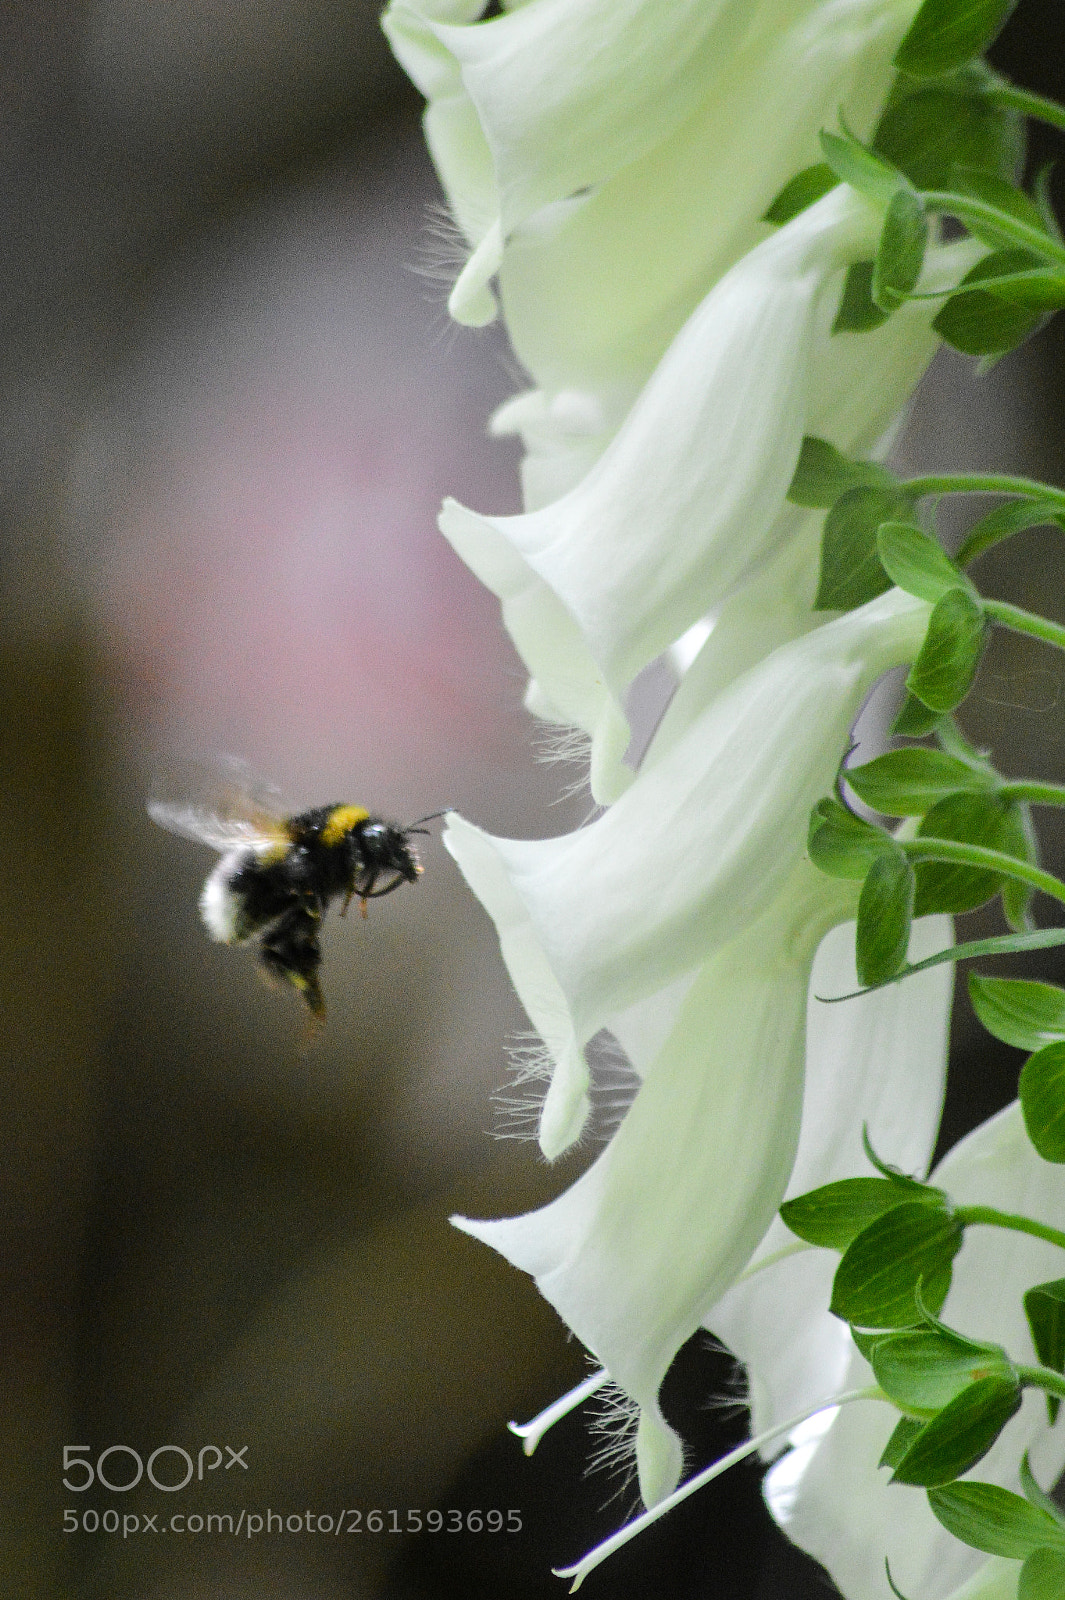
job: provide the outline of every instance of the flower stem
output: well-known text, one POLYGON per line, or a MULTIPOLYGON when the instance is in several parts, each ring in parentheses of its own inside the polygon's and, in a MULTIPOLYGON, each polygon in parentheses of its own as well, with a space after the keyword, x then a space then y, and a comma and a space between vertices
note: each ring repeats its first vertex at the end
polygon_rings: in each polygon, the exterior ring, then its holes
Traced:
POLYGON ((1028 1234, 1065 1249, 1065 1232, 1020 1214, 1004 1212, 990 1206, 975 1205, 956 1208, 955 1216, 963 1227, 980 1224, 994 1226, 1028 1234))
POLYGON ((594 1548, 572 1566, 554 1570, 556 1576, 574 1578, 570 1593, 575 1592, 587 1575, 611 1555, 650 1525, 707 1484, 769 1443, 788 1434, 811 1418, 826 1410, 862 1399, 883 1400, 887 1398, 878 1387, 873 1386, 842 1393, 823 1402, 747 1441, 684 1483, 671 1494, 594 1548))
POLYGON ((1065 511, 1065 491, 1029 478, 1006 474, 952 473, 920 476, 904 481, 902 486, 906 491, 919 497, 952 493, 987 493, 1016 495, 1024 498, 1043 499, 1059 503, 1065 511))
POLYGON ((982 98, 1059 129, 1065 131, 1065 106, 1041 95, 1009 85, 1003 85, 987 90, 982 98))
POLYGON ((984 600, 983 609, 988 616, 1011 630, 1034 637, 1059 649, 1065 649, 1065 627, 1005 602, 984 600))
POLYGON ((1037 1387, 1065 1400, 1065 1377, 1043 1366, 1028 1366, 1017 1363, 1016 1370, 1023 1386, 1037 1387))
POLYGON ((1060 806, 1065 805, 1065 785, 1052 784, 1035 781, 1018 781, 1005 782, 999 791, 1003 799, 1031 804, 1060 806))
POLYGON ((1065 882, 1026 862, 1002 852, 972 843, 927 837, 923 837, 902 843, 901 847, 913 862, 931 860, 953 862, 1000 874, 1026 883, 1065 904, 1065 882))
POLYGON ((972 197, 947 191, 922 191, 920 198, 928 210, 949 213, 965 223, 990 228, 998 235, 1060 266, 1065 266, 1065 247, 1042 229, 1027 223, 988 203, 972 197))
POLYGON ((580 1384, 547 1407, 529 1422, 524 1424, 508 1422, 508 1430, 521 1439, 524 1455, 531 1456, 545 1433, 600 1388, 609 1378, 608 1371, 601 1369, 592 1374, 580 1384))

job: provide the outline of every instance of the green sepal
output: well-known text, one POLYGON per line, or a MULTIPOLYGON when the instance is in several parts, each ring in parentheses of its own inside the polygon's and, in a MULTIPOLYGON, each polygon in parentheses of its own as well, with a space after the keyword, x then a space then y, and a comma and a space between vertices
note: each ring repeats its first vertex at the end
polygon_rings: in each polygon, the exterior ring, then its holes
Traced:
POLYGON ((913 513, 913 500, 900 489, 866 484, 848 490, 833 505, 826 518, 823 532, 820 579, 814 609, 848 610, 863 604, 887 590, 892 584, 881 563, 876 542, 878 529, 885 522, 905 521, 913 513))
POLYGON ((900 71, 916 77, 933 77, 955 70, 986 51, 1002 29, 1015 7, 1017 0, 924 0, 896 53, 893 64, 900 71))
MULTIPOLYGON (((958 792, 935 803, 925 814, 918 828, 917 837, 968 843, 1007 853, 1016 839, 1010 818, 1018 803, 1003 796, 1002 792, 958 792)), ((923 861, 917 864, 915 916, 939 913, 961 914, 985 904, 1000 892, 1006 880, 1001 874, 952 862, 923 861)))
POLYGON ((896 846, 877 856, 865 878, 858 903, 855 954, 857 974, 862 985, 879 984, 897 972, 906 960, 916 893, 916 874, 913 866, 902 849, 896 846))
MULTIPOLYGON (((981 201, 1038 232, 1045 232, 1045 224, 1036 201, 1010 179, 993 172, 960 166, 956 168, 956 192, 981 201)), ((1029 253, 995 225, 973 218, 965 222, 969 232, 996 251, 1023 256, 1029 253)), ((1029 257, 1033 264, 1038 264, 1041 258, 1033 254, 1029 257)))
POLYGON ((1065 1544, 1065 1532, 1055 1517, 1018 1494, 993 1484, 969 1480, 931 1489, 928 1494, 929 1507, 941 1524, 962 1543, 988 1554, 1011 1559, 1024 1559, 1034 1551, 1065 1544))
POLYGON ((830 508, 844 494, 853 488, 869 486, 897 492, 898 480, 885 468, 874 462, 848 459, 825 439, 807 435, 803 440, 798 461, 787 496, 792 503, 809 508, 830 508))
MULTIPOLYGON (((1065 1375, 1065 1279, 1052 1281, 1032 1287, 1024 1294, 1024 1307, 1037 1357, 1044 1367, 1065 1375)), ((1061 1403, 1058 1396, 1046 1392, 1045 1396, 1050 1424, 1055 1423, 1061 1403)))
POLYGON ((957 291, 949 297, 933 321, 932 328, 951 347, 965 354, 976 356, 998 356, 1013 350, 1039 329, 1045 319, 1044 315, 1014 305, 985 289, 972 289, 988 277, 1002 277, 1005 257, 1015 257, 1026 262, 1032 259, 1029 251, 1002 250, 975 264, 962 280, 957 291))
POLYGON ((856 138, 845 127, 839 135, 825 130, 820 133, 821 147, 827 162, 840 180, 848 184, 880 210, 886 212, 896 192, 901 188, 913 189, 907 178, 896 168, 856 138))
POLYGON ((871 1363, 880 1388, 899 1409, 908 1415, 927 1420, 936 1415, 970 1384, 993 1375, 1016 1383, 1017 1374, 1005 1351, 999 1346, 974 1342, 946 1329, 925 1327, 907 1330, 882 1339, 876 1345, 871 1363))
POLYGON ((1017 112, 996 102, 989 94, 1002 80, 982 62, 975 62, 938 83, 898 77, 874 136, 873 148, 904 173, 919 190, 953 190, 963 185, 960 173, 974 170, 992 173, 1011 181, 1022 168, 1025 149, 1024 122, 1017 112))
POLYGON ((929 1488, 948 1484, 975 1465, 990 1449, 1005 1426, 1021 1406, 1022 1388, 1016 1376, 993 1375, 980 1378, 969 1384, 927 1423, 894 1470, 892 1481, 929 1488))
POLYGON ((1009 501, 997 507, 972 526, 957 554, 956 560, 959 566, 965 566, 984 551, 1017 533, 1032 527, 1057 524, 1060 528, 1065 522, 1065 512, 1060 504, 1048 501, 1022 499, 1009 501))
POLYGON ((941 719, 942 714, 932 710, 915 696, 908 692, 890 730, 895 737, 922 738, 935 731, 941 719))
POLYGON ((826 163, 818 163, 803 170, 785 184, 765 212, 762 220, 773 225, 781 226, 806 209, 835 187, 839 181, 831 166, 826 163))
POLYGON ((922 816, 939 801, 960 791, 985 793, 997 789, 1003 780, 991 768, 974 766, 939 750, 922 747, 910 747, 889 752, 861 766, 844 770, 846 782, 859 799, 876 811, 892 816, 922 816))
POLYGON ((886 1445, 878 1462, 878 1467, 885 1467, 894 1470, 905 1455, 919 1434, 923 1431, 924 1423, 916 1418, 904 1415, 900 1417, 886 1445))
POLYGON ((952 588, 935 603, 923 645, 906 681, 908 690, 933 711, 941 713, 955 709, 969 692, 983 652, 987 630, 986 620, 982 607, 964 589, 952 588))
POLYGON ((882 524, 877 533, 877 549, 882 566, 894 583, 916 597, 934 604, 953 588, 974 592, 969 580, 937 542, 919 527, 911 523, 894 521, 882 524))
POLYGON ((858 881, 865 878, 871 865, 882 853, 897 848, 891 836, 886 831, 856 816, 833 797, 826 796, 816 804, 811 814, 808 835, 808 854, 814 865, 828 876, 858 881))
POLYGON ((1057 1164, 1065 1163, 1065 1042, 1056 1042, 1043 1047, 1029 1057, 1020 1075, 1019 1096, 1027 1133, 1038 1154, 1046 1161, 1057 1164))
POLYGON ((917 193, 907 184, 896 189, 889 202, 875 260, 871 284, 871 297, 879 309, 891 313, 905 303, 915 288, 923 266, 928 237, 928 222, 924 207, 917 193))
POLYGON ((1025 1560, 1018 1579, 1017 1600, 1060 1600, 1065 1593, 1065 1551, 1057 1547, 1046 1546, 1032 1552, 1025 1560))
POLYGON ((1046 163, 1039 169, 1033 184, 1033 195, 1042 225, 1049 237, 1060 243, 1065 242, 1054 208, 1052 193, 1052 180, 1056 163, 1052 161, 1046 163))
POLYGON ((871 1354, 876 1345, 885 1335, 882 1331, 870 1332, 851 1327, 850 1331, 852 1340, 859 1351, 866 1361, 871 1363, 871 1354))
POLYGON ((974 972, 969 975, 968 983, 970 998, 978 1020, 992 1036, 1018 1049, 1035 1051, 1048 1044, 1065 1040, 1065 989, 1048 983, 1032 980, 987 977, 974 972))
POLYGON ((962 1245, 963 1228, 947 1205, 923 1200, 905 1200, 869 1224, 845 1250, 835 1276, 830 1310, 842 1319, 866 1328, 908 1327, 921 1319, 914 1292, 919 1288, 924 1302, 938 1312, 949 1290, 953 1259, 962 1245))
POLYGON ((884 1177, 888 1179, 901 1189, 907 1191, 904 1197, 908 1199, 920 1198, 929 1194, 946 1198, 944 1191, 932 1188, 927 1183, 904 1172, 899 1168, 883 1159, 874 1148, 870 1139, 867 1122, 863 1122, 861 1136, 863 1150, 871 1165, 884 1177))
POLYGON ((853 264, 846 273, 838 311, 832 327, 833 334, 870 332, 881 326, 887 320, 888 314, 877 306, 872 297, 872 286, 875 263, 870 260, 853 264))
MULTIPOLYGON (((888 1178, 859 1177, 834 1182, 783 1203, 779 1215, 792 1232, 809 1244, 843 1251, 875 1219, 910 1197, 899 1182, 888 1178)), ((939 1190, 925 1190, 931 1204, 943 1204, 945 1197, 939 1190)))
POLYGON ((887 1583, 892 1593, 896 1600, 911 1600, 911 1597, 907 1595, 899 1588, 894 1579, 890 1565, 889 1558, 885 1557, 884 1561, 885 1575, 887 1583))

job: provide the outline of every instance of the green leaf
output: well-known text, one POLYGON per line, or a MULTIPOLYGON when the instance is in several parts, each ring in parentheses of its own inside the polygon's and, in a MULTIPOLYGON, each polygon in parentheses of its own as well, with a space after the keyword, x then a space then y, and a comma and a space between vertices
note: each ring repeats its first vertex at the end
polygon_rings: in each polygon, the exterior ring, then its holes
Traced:
POLYGON ((845 769, 844 778, 857 797, 873 809, 890 816, 922 816, 935 803, 957 792, 993 792, 1002 781, 990 767, 976 767, 936 749, 910 747, 889 752, 860 767, 845 769))
POLYGON ((958 564, 964 567, 984 551, 1016 533, 1032 527, 1056 524, 1062 526, 1064 514, 1060 504, 1049 501, 1033 500, 1013 500, 1000 505, 972 526, 956 557, 958 564))
MULTIPOLYGON (((842 1251, 875 1219, 899 1204, 902 1197, 909 1197, 906 1190, 894 1179, 862 1177, 837 1181, 783 1203, 779 1215, 792 1232, 810 1244, 842 1251)), ((926 1190, 930 1198, 928 1203, 942 1206, 944 1198, 941 1190, 926 1190)))
POLYGON ((785 184, 764 214, 763 221, 779 226, 787 222, 821 198, 839 183, 836 174, 827 163, 819 163, 803 170, 785 184))
POLYGON ((1040 1508, 1034 1507, 1023 1497, 996 1485, 977 1481, 964 1481, 929 1490, 928 1497, 930 1508, 943 1526, 960 1541, 985 1553, 1011 1559, 1023 1559, 1036 1550, 1062 1543, 1062 1530, 1056 1519, 1040 1508))
POLYGON ((1032 259, 1030 252, 1012 249, 999 251, 977 263, 964 277, 957 291, 947 300, 932 323, 933 330, 948 344, 965 354, 981 356, 997 356, 1016 348, 1043 324, 1043 315, 1011 304, 985 289, 974 290, 969 286, 978 285, 988 278, 1001 277, 1006 268, 1006 257, 1029 265, 1032 259))
POLYGON ((1023 1494, 1030 1504, 1047 1512, 1055 1521, 1065 1534, 1065 1515, 1052 1499, 1034 1478, 1031 1468, 1028 1449, 1022 1456, 1019 1473, 1023 1494))
POLYGON ((923 1328, 901 1332, 878 1341, 873 1354, 872 1365, 880 1388, 900 1410, 917 1417, 930 1418, 938 1413, 969 1385, 988 1376, 997 1376, 1016 1383, 1017 1375, 1004 1350, 997 1346, 976 1343, 947 1330, 923 1328))
POLYGON ((987 630, 986 618, 980 605, 964 589, 954 588, 945 593, 934 607, 925 640, 907 680, 907 688, 930 709, 939 713, 953 710, 968 694, 981 659, 987 630))
POLYGON ((857 817, 832 797, 824 797, 814 808, 811 815, 808 837, 808 853, 813 864, 829 876, 852 880, 863 880, 871 865, 881 853, 897 848, 888 832, 857 817))
POLYGON ((947 1484, 967 1471, 987 1453, 1004 1427, 1021 1406, 1022 1388, 1016 1378, 994 1375, 978 1379, 958 1394, 927 1424, 896 1467, 892 1481, 930 1488, 947 1484))
POLYGON ((855 950, 858 978, 863 985, 877 984, 894 974, 905 961, 908 948, 914 907, 916 880, 914 868, 903 851, 897 847, 878 856, 868 872, 859 899, 855 950))
MULTIPOLYGON (((983 956, 993 956, 1016 953, 1065 945, 1065 928, 1058 927, 998 936, 967 942, 951 947, 916 963, 907 963, 888 983, 894 983, 935 966, 983 956)), ((816 996, 823 1003, 839 1003, 870 991, 863 989, 849 994, 837 996, 816 996)))
POLYGON ((1048 235, 1060 243, 1065 241, 1055 213, 1052 195, 1052 182, 1055 162, 1047 162, 1041 167, 1034 180, 1033 191, 1035 202, 1044 228, 1048 235))
POLYGON ((1017 1600, 1060 1600, 1065 1591, 1065 1552, 1058 1548, 1046 1547, 1033 1551, 1024 1562, 1018 1581, 1017 1600))
POLYGON ((874 1148, 869 1137, 868 1124, 863 1122, 861 1138, 864 1152, 871 1165, 883 1176, 887 1178, 899 1188, 908 1192, 901 1198, 911 1199, 924 1197, 928 1195, 941 1196, 945 1203, 946 1197, 943 1191, 931 1188, 923 1181, 903 1172, 900 1168, 883 1160, 874 1148))
POLYGON ((995 39, 1013 11, 1018 0, 925 0, 893 58, 898 70, 917 77, 932 77, 952 71, 985 51, 995 39))
POLYGON ((874 462, 848 459, 826 440, 807 435, 803 440, 798 462, 787 497, 794 504, 813 508, 830 507, 845 493, 856 487, 871 486, 898 493, 898 480, 885 468, 874 462))
POLYGON ((901 709, 897 715, 890 731, 894 736, 912 738, 922 738, 935 730, 941 719, 941 713, 931 710, 912 694, 907 693, 901 709))
POLYGON ((830 1310, 842 1319, 869 1328, 908 1327, 920 1319, 914 1292, 920 1284, 924 1301, 936 1311, 941 1307, 950 1285, 951 1264, 962 1243, 963 1229, 947 1207, 920 1200, 904 1201, 868 1225, 847 1247, 836 1273, 830 1310))
POLYGON ((1035 1051, 1047 1044, 1065 1040, 1065 990, 1052 984, 1031 980, 986 977, 974 972, 969 975, 968 986, 974 1010, 983 1027, 996 1038, 1019 1049, 1035 1051))
MULTIPOLYGON (((1009 819, 1017 803, 996 792, 959 792, 935 803, 927 812, 919 825, 917 838, 934 838, 969 843, 1005 852, 1014 839, 1009 819)), ((920 916, 941 912, 960 914, 986 903, 999 893, 1005 881, 1001 874, 954 863, 929 861, 917 864, 915 915, 920 916)))
MULTIPOLYGON (((1003 840, 1003 850, 1021 860, 1035 866, 1039 866, 1039 842, 1032 820, 1030 804, 1016 802, 1008 815, 1003 840)), ((1015 879, 1006 878, 1003 883, 1001 893, 1004 914, 1011 930, 1026 931, 1035 927, 1030 908, 1035 894, 1034 887, 1015 879)))
POLYGON ((1019 1095, 1028 1136, 1040 1156, 1046 1161, 1058 1164, 1065 1163, 1065 1042, 1056 1042, 1045 1046, 1030 1056, 1021 1073, 1019 1083, 1019 1095))
POLYGON ((882 310, 889 313, 901 306, 915 289, 923 265, 928 236, 928 222, 922 202, 916 192, 907 184, 896 189, 888 206, 876 256, 871 285, 872 300, 882 310))
POLYGON ((877 535, 877 549, 882 565, 895 584, 919 598, 934 604, 953 588, 960 588, 972 593, 972 585, 935 539, 913 524, 905 522, 887 522, 881 525, 877 535))
POLYGON ((914 1417, 902 1416, 893 1431, 878 1462, 878 1467, 887 1467, 894 1470, 907 1452, 919 1434, 923 1431, 924 1423, 914 1417))
POLYGON ((908 181, 899 171, 844 129, 840 135, 825 131, 820 134, 821 147, 827 162, 838 177, 872 202, 878 209, 886 211, 899 187, 911 188, 908 181))
POLYGON ((974 64, 936 84, 904 77, 898 78, 873 139, 873 148, 902 171, 919 190, 948 190, 960 187, 959 169, 991 172, 1010 181, 1022 167, 1024 151, 1023 119, 1014 111, 998 104, 986 93, 1000 81, 983 63, 974 64))
POLYGON ((872 297, 874 262, 857 262, 849 268, 845 278, 838 312, 832 328, 833 334, 849 332, 858 333, 873 331, 887 320, 888 314, 875 304, 872 297))
MULTIPOLYGON (((1037 1357, 1043 1365, 1059 1373, 1065 1373, 1065 1278, 1034 1286, 1024 1294, 1024 1307, 1037 1357)), ((1047 1393, 1045 1397, 1051 1426, 1055 1422, 1061 1402, 1058 1396, 1047 1393)))
MULTIPOLYGON (((1012 181, 1012 177, 959 165, 956 169, 957 192, 982 201, 1041 233, 1046 231, 1043 218, 1035 201, 1012 181)), ((996 250, 1002 244, 1005 254, 1014 254, 1020 257, 1027 253, 991 224, 984 224, 974 219, 965 223, 969 231, 996 250)), ((1034 265, 1040 262, 1039 256, 1029 255, 1030 263, 1034 265)))
POLYGON ((881 565, 876 542, 877 532, 882 523, 904 520, 913 513, 913 500, 902 492, 890 488, 867 485, 850 489, 837 500, 826 517, 823 535, 820 581, 814 609, 849 610, 864 603, 889 589, 891 581, 881 565))

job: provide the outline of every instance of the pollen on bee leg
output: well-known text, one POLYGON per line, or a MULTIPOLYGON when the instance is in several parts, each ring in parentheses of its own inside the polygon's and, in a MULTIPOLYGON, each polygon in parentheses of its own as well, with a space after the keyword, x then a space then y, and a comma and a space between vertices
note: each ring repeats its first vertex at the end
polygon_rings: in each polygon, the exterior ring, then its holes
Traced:
POLYGON ((366 897, 362 897, 360 900, 360 911, 361 915, 364 920, 368 918, 368 903, 366 897))
MULTIPOLYGON (((349 907, 355 891, 352 889, 347 891, 338 915, 342 918, 346 916, 349 907)), ((362 905, 365 906, 365 901, 362 905)), ((363 914, 365 915, 365 909, 363 914)))

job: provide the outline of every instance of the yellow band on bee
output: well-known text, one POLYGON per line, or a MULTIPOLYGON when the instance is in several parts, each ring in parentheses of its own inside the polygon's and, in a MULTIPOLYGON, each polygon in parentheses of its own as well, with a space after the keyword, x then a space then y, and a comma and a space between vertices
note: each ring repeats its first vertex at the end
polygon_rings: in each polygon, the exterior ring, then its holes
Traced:
POLYGON ((322 829, 320 838, 325 846, 336 846, 348 832, 358 824, 369 819, 369 811, 353 805, 341 805, 334 808, 322 829))

